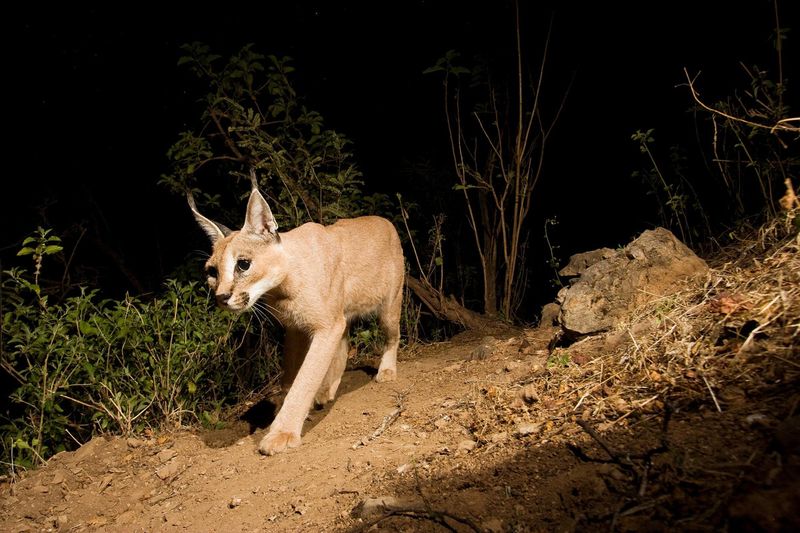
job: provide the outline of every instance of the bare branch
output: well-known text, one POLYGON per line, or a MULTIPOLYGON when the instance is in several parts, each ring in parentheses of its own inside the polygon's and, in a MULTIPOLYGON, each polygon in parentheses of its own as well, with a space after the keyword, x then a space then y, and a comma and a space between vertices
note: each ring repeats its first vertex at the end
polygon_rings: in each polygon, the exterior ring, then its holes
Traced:
POLYGON ((795 126, 791 123, 796 123, 800 124, 800 117, 790 117, 782 119, 772 124, 763 124, 744 119, 713 108, 704 103, 700 97, 694 86, 695 80, 699 77, 700 72, 693 78, 690 77, 686 68, 683 68, 686 77, 688 86, 695 102, 707 111, 715 115, 722 116, 729 120, 745 124, 754 127, 769 130, 771 134, 780 131, 787 131, 795 133, 800 133, 800 126, 795 126))

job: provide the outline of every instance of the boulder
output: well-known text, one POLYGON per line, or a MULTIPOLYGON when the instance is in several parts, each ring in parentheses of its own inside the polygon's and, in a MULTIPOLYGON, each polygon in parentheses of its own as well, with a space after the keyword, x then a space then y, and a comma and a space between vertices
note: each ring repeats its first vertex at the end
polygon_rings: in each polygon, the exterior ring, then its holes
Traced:
POLYGON ((571 256, 567 265, 559 271, 559 275, 563 277, 572 277, 581 275, 588 267, 602 260, 612 257, 617 252, 609 248, 601 248, 599 249, 575 254, 571 256))
POLYGON ((667 229, 657 228, 645 232, 621 250, 600 249, 583 255, 569 272, 578 271, 582 265, 587 265, 568 287, 564 287, 558 294, 557 301, 561 306, 560 323, 568 333, 582 335, 609 330, 638 307, 656 298, 675 292, 686 278, 705 274, 708 269, 707 265, 667 229))
POLYGON ((554 301, 543 306, 541 314, 541 318, 539 324, 540 327, 550 327, 557 326, 559 322, 560 306, 554 301))

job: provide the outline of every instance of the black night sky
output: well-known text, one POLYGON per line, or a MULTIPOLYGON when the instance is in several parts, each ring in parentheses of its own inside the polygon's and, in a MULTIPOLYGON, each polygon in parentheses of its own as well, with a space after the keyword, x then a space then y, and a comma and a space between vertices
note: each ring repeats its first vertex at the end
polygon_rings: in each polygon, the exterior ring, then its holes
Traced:
MULTIPOLYGON (((75 260, 111 291, 153 292, 176 264, 207 244, 183 202, 155 183, 168 168, 165 153, 180 132, 197 121, 196 99, 204 94, 188 73, 177 66, 181 43, 203 41, 224 56, 253 41, 260 53, 293 56, 298 92, 325 117, 327 125, 353 139, 357 161, 371 187, 408 196, 424 193, 424 184, 404 182, 402 166, 425 160, 450 170, 439 79, 421 73, 448 49, 457 49, 467 58, 479 53, 501 62, 513 52, 513 2, 506 1, 302 2, 161 4, 157 7, 107 2, 94 7, 34 4, 6 12, 3 18, 5 109, 5 168, 2 183, 0 254, 3 269, 14 263, 19 243, 39 225, 49 226, 74 245, 82 226, 87 228, 75 260), (133 287, 123 268, 141 283, 133 287)), ((696 144, 682 68, 701 73, 699 87, 711 102, 746 84, 738 61, 774 70, 775 56, 770 37, 774 29, 773 3, 768 1, 538 2, 520 0, 525 62, 536 67, 551 16, 553 29, 545 81, 552 106, 572 80, 563 115, 555 131, 531 220, 531 237, 539 242, 542 219, 558 215, 561 256, 595 247, 622 244, 657 221, 639 184, 629 175, 641 165, 641 155, 629 136, 638 129, 655 128, 660 144, 696 144)), ((791 33, 784 54, 784 70, 792 85, 797 36, 791 33)), ((782 26, 796 28, 795 2, 781 1, 782 26)), ((439 201, 453 205, 459 201, 455 194, 439 201)))

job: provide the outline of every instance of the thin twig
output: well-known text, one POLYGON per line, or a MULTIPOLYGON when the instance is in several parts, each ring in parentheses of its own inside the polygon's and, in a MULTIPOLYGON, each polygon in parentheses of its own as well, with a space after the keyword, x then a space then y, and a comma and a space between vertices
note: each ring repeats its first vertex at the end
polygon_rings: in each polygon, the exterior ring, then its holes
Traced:
POLYGON ((578 425, 592 437, 603 449, 613 461, 623 466, 629 467, 632 466, 629 460, 622 457, 611 449, 609 445, 605 441, 587 421, 578 419, 577 421, 578 425))
POLYGON ((715 395, 705 375, 702 375, 702 378, 710 393, 712 399, 718 411, 718 412, 722 413, 722 410, 720 404, 719 404, 715 395))
POLYGON ((351 449, 356 449, 366 445, 371 441, 376 439, 382 435, 399 417, 405 409, 402 399, 400 397, 398 406, 394 410, 384 417, 381 425, 370 435, 360 440, 351 446, 351 449))
POLYGON ((478 533, 484 531, 470 520, 444 511, 436 511, 390 507, 386 509, 387 513, 364 524, 354 531, 358 532, 367 531, 377 524, 392 517, 396 516, 422 520, 428 520, 440 525, 450 531, 458 531, 451 526, 445 519, 450 519, 466 526, 478 533))
POLYGON ((771 125, 767 125, 754 122, 731 115, 717 109, 712 108, 705 104, 700 98, 698 93, 694 87, 694 80, 700 75, 698 74, 694 79, 690 77, 686 68, 683 68, 686 77, 690 91, 695 102, 708 112, 725 117, 729 120, 746 124, 750 126, 769 130, 772 133, 779 130, 794 132, 800 132, 800 127, 791 125, 790 122, 800 122, 800 117, 789 117, 782 119, 771 125))

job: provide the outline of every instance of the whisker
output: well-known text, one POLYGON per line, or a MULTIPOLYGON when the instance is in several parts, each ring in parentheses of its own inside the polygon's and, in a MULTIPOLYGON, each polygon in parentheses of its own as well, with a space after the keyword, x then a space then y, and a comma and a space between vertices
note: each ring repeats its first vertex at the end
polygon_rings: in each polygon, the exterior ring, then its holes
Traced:
POLYGON ((264 323, 261 315, 259 310, 254 307, 251 308, 252 312, 249 317, 248 325, 248 329, 252 328, 254 320, 258 322, 260 327, 263 328, 264 323))
POLYGON ((265 323, 272 325, 272 321, 270 318, 270 309, 261 302, 257 301, 251 308, 253 312, 253 314, 258 320, 262 328, 264 327, 265 323))

